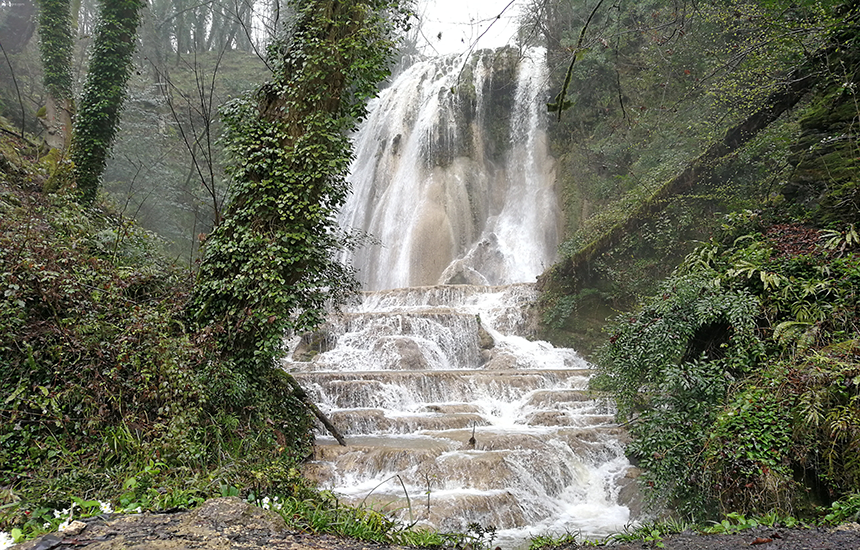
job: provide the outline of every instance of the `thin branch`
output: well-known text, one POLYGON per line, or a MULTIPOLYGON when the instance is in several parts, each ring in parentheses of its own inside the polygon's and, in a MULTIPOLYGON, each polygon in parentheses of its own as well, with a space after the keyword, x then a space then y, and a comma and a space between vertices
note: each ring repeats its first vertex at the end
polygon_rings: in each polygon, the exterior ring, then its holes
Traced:
POLYGON ((0 51, 1 49, 9 67, 11 76, 13 81, 17 96, 21 110, 22 118, 20 139, 25 139, 24 132, 26 121, 26 114, 15 74, 14 69, 8 56, 0 41, 0 51))
POLYGON ((491 19, 491 22, 483 32, 471 43, 457 76, 456 82, 459 83, 460 77, 466 66, 465 60, 470 56, 480 40, 485 36, 496 22, 500 20, 502 16, 517 0, 511 0, 496 16, 491 19))
POLYGON ((246 36, 255 54, 266 66, 269 71, 273 70, 265 56, 260 51, 254 41, 250 32, 240 14, 238 8, 238 4, 236 4, 236 14, 235 12, 236 19, 246 36))
POLYGON ((573 53, 573 57, 567 71, 563 85, 561 90, 555 99, 555 102, 547 105, 548 111, 558 113, 558 121, 561 121, 562 112, 571 106, 570 102, 566 101, 567 92, 571 81, 573 69, 576 61, 582 50, 582 45, 585 35, 587 29, 594 16, 604 1, 600 0, 599 1, 589 16, 581 30, 577 43, 573 53))

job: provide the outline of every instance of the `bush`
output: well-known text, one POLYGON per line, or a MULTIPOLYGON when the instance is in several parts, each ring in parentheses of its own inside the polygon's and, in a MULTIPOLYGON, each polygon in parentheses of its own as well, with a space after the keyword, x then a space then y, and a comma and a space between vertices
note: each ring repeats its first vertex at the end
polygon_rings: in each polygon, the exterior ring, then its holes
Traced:
POLYGON ((653 503, 667 503, 696 520, 713 511, 759 514, 772 510, 787 515, 800 508, 810 513, 810 499, 828 501, 860 490, 860 411, 857 325, 860 278, 853 230, 821 232, 798 225, 780 224, 741 236, 728 225, 724 243, 710 242, 688 256, 684 262, 635 313, 618 316, 608 329, 611 337, 598 356, 598 375, 592 380, 595 388, 609 390, 617 398, 620 416, 632 419, 630 452, 646 470, 643 479, 653 503))
POLYGON ((243 487, 255 482, 251 473, 265 464, 293 465, 308 453, 310 442, 310 418, 276 369, 260 379, 246 380, 235 373, 228 361, 219 361, 209 334, 188 332, 182 322, 190 277, 163 260, 156 239, 106 210, 85 209, 63 196, 47 196, 11 189, 5 192, 0 223, 0 433, 0 485, 10 488, 9 506, 4 506, 0 528, 26 524, 27 513, 38 509, 68 507, 70 495, 112 499, 125 494, 132 503, 154 508, 190 505, 217 494, 222 483, 243 487), (230 396, 242 392, 242 407, 230 396))

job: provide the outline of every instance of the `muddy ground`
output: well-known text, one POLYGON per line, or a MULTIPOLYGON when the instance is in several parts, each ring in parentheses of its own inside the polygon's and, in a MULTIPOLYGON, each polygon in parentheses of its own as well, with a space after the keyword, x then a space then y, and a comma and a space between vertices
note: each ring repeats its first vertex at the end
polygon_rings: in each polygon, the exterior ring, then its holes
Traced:
MULTIPOLYGON (((88 550, 185 550, 199 549, 226 550, 230 549, 283 550, 405 550, 401 547, 364 542, 327 535, 312 535, 289 530, 280 516, 234 497, 209 500, 196 510, 173 513, 100 516, 72 525, 70 531, 53 533, 14 547, 18 550, 68 550, 74 548, 84 548, 88 550)), ((716 550, 753 547, 763 550, 860 550, 860 524, 847 524, 835 529, 761 529, 734 535, 699 535, 688 533, 665 538, 662 542, 666 550, 716 550)), ((611 545, 611 550, 638 550, 656 547, 654 543, 640 543, 611 545)), ((571 550, 577 546, 568 545, 556 548, 571 550)))

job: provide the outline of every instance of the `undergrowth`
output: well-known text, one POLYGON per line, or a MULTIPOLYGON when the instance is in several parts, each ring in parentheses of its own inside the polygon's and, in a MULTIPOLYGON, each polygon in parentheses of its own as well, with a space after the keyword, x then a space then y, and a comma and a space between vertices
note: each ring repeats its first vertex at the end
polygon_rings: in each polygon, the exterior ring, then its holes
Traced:
POLYGON ((819 508, 815 521, 803 521, 795 517, 782 515, 774 511, 759 515, 749 516, 736 512, 730 512, 720 519, 702 523, 694 523, 674 517, 627 525, 622 530, 601 538, 586 539, 579 533, 566 533, 562 535, 542 535, 531 539, 529 550, 568 549, 584 547, 602 547, 620 543, 644 542, 650 547, 663 548, 665 544, 664 539, 669 536, 687 533, 694 533, 702 535, 731 535, 762 528, 773 529, 810 529, 816 526, 830 526, 856 520, 860 514, 860 495, 855 494, 826 508, 819 508))
POLYGON ((341 504, 335 495, 327 491, 320 491, 298 496, 264 498, 256 502, 264 508, 274 510, 284 518, 289 528, 311 533, 328 533, 386 544, 392 544, 424 548, 471 548, 478 549, 491 547, 494 531, 485 529, 474 524, 464 533, 442 533, 424 528, 417 528, 413 525, 406 525, 392 518, 384 512, 365 506, 354 507, 341 504))
POLYGON ((858 316, 860 280, 860 241, 853 226, 821 231, 798 224, 764 223, 749 212, 728 219, 724 236, 701 246, 634 312, 618 316, 608 328, 609 340, 601 353, 594 388, 609 390, 617 400, 621 415, 632 421, 629 452, 640 461, 646 495, 654 505, 669 506, 684 516, 698 521, 709 519, 714 511, 752 516, 773 512, 786 516, 814 517, 817 505, 826 505, 860 491, 860 417, 858 316))
POLYGON ((191 277, 163 258, 158 239, 112 211, 108 204, 81 208, 64 189, 53 194, 41 192, 47 170, 38 160, 38 149, 22 141, 10 145, 16 156, 3 155, 4 169, 0 184, 0 531, 18 528, 32 535, 38 511, 68 509, 70 494, 85 501, 102 500, 120 508, 161 509, 192 506, 220 493, 221 485, 278 489, 289 495, 301 481, 292 468, 308 453, 311 441, 309 415, 276 368, 255 380, 245 378, 215 353, 210 332, 190 332, 183 321, 191 277), (253 407, 236 406, 238 394, 252 397, 253 407))

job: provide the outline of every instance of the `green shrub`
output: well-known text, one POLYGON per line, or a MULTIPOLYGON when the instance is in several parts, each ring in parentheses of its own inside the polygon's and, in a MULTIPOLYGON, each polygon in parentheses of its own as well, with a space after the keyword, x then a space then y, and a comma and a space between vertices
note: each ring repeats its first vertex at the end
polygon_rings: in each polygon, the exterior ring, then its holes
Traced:
MULTIPOLYGON (((708 510, 746 514, 810 512, 810 500, 826 500, 856 492, 860 486, 860 366, 857 361, 858 275, 858 258, 852 230, 825 232, 797 225, 779 224, 739 236, 732 219, 724 232, 725 244, 714 242, 701 246, 633 313, 620 316, 609 326, 610 340, 599 353, 594 388, 608 390, 616 397, 621 417, 632 419, 630 452, 646 471, 642 477, 652 502, 670 505, 687 516, 706 519, 708 510)), ((746 216, 735 217, 749 230, 746 216)))

